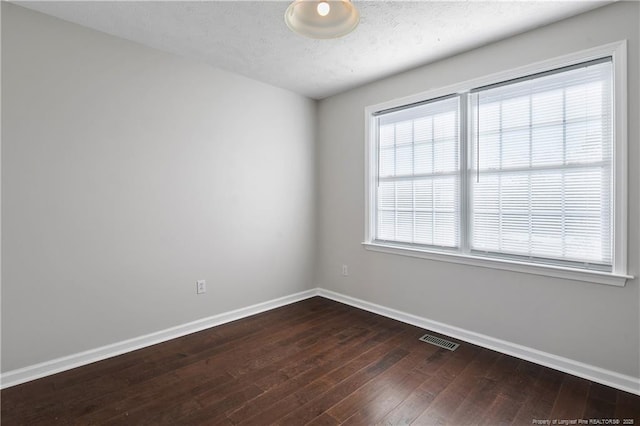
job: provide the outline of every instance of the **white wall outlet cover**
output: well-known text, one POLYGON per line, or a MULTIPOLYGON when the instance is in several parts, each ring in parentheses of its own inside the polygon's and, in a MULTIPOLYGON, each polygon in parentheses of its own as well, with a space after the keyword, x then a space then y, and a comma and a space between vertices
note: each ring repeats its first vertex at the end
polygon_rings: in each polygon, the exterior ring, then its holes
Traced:
POLYGON ((342 268, 342 275, 344 276, 348 276, 349 272, 348 274, 348 265, 344 265, 343 263, 342 268))
POLYGON ((196 283, 196 290, 197 294, 202 294, 206 292, 206 280, 197 280, 196 283))

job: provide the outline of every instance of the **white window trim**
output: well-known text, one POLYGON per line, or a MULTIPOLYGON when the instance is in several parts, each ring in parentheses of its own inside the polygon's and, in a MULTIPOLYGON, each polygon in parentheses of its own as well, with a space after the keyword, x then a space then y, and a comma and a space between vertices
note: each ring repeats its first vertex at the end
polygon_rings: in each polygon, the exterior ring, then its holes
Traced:
MULTIPOLYGON (((362 245, 369 250, 380 252, 491 268, 617 286, 625 286, 626 280, 634 278, 627 274, 627 57, 627 41, 623 40, 597 47, 478 78, 394 100, 365 107, 365 240, 362 245), (613 147, 614 188, 613 237, 614 255, 611 273, 529 263, 502 259, 488 258, 459 251, 451 252, 427 248, 417 248, 377 242, 373 240, 375 225, 375 197, 377 162, 377 144, 376 135, 371 132, 375 125, 375 112, 449 95, 466 93, 471 89, 512 79, 600 58, 611 55, 613 67, 614 108, 613 147)), ((466 233, 462 232, 462 238, 467 238, 466 233)))

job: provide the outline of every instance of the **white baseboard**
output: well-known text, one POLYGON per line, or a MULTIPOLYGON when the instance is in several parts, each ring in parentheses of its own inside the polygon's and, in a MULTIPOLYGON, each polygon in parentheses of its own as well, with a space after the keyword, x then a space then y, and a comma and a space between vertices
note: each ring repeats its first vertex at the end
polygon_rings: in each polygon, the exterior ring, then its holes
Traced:
POLYGON ((135 338, 30 366, 10 371, 0 376, 0 388, 5 388, 71 369, 139 349, 243 318, 315 296, 320 296, 445 335, 577 376, 635 394, 640 395, 640 378, 625 375, 527 347, 421 317, 324 289, 316 288, 199 320, 135 338))
POLYGON ((640 395, 640 378, 622 374, 612 371, 527 347, 428 319, 396 310, 324 289, 318 289, 317 295, 413 325, 480 346, 548 367, 612 387, 635 394, 640 395))
POLYGON ((48 361, 18 369, 9 371, 0 375, 0 388, 5 388, 99 361, 186 335, 250 316, 259 313, 309 298, 318 294, 317 289, 313 289, 216 315, 138 337, 48 361))

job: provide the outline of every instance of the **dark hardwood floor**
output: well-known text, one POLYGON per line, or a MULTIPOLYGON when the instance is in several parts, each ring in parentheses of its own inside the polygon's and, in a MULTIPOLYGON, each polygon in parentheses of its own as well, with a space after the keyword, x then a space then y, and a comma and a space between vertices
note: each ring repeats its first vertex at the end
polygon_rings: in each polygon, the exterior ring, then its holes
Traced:
POLYGON ((640 397, 463 342, 456 351, 451 352, 417 340, 424 330, 322 298, 316 297, 248 318, 1 391, 2 425, 110 424, 225 425, 247 424, 260 425, 275 423, 286 425, 453 424, 513 424, 532 425, 537 420, 557 420, 557 424, 581 424, 624 424, 624 418, 640 425, 640 397), (613 418, 620 423, 593 423, 613 418))

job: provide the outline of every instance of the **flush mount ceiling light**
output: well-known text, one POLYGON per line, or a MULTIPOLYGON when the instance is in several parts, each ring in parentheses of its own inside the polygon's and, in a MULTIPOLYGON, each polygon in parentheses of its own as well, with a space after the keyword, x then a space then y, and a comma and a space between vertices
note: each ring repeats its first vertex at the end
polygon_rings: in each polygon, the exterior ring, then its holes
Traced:
POLYGON ((320 0, 295 0, 288 8, 285 13, 285 21, 288 27, 293 31, 304 36, 312 38, 321 39, 337 38, 346 35, 355 29, 359 22, 359 13, 350 0, 332 0, 328 1, 320 0))

